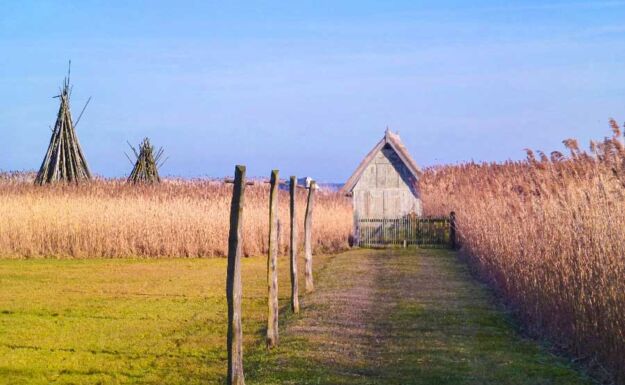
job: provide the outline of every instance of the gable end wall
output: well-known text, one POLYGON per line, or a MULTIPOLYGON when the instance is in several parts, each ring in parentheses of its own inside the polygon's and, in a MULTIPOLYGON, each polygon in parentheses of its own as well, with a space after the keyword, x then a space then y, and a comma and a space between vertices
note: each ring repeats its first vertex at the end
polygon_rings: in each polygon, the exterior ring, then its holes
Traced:
POLYGON ((421 203, 416 186, 416 180, 394 150, 388 145, 379 151, 365 169, 353 190, 353 196, 354 214, 356 218, 399 218, 412 213, 420 216, 422 212, 421 203))

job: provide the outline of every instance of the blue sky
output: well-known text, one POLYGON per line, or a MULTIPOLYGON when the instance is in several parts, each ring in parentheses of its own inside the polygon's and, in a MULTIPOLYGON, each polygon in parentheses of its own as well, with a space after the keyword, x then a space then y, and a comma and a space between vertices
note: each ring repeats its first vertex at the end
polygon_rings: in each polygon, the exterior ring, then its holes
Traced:
POLYGON ((89 96, 93 98, 77 130, 92 170, 104 176, 125 176, 129 171, 126 140, 136 145, 146 135, 170 157, 162 173, 183 176, 223 176, 232 174, 234 163, 247 164, 250 175, 265 176, 275 167, 284 175, 309 175, 323 181, 344 181, 382 134, 387 125, 398 132, 418 163, 423 166, 472 160, 522 159, 524 147, 547 150, 560 149, 562 139, 575 136, 583 143, 609 135, 608 118, 625 119, 625 1, 378 1, 311 2, 210 2, 132 1, 36 1, 4 2, 0 7, 0 170, 37 169, 43 158, 58 105, 55 96, 66 71, 68 58, 72 60, 73 110, 76 116, 89 96))

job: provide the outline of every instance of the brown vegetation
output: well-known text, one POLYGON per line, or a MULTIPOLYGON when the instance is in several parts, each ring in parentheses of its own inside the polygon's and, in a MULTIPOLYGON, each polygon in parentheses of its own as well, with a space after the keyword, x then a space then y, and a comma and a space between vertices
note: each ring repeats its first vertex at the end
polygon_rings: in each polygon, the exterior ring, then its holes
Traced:
MULTIPOLYGON (((65 184, 34 186, 30 177, 14 173, 0 177, 0 255, 13 258, 34 257, 68 257, 79 258, 136 256, 140 257, 211 256, 224 256, 227 250, 228 224, 232 185, 206 180, 166 180, 159 185, 126 185, 123 180, 100 180, 79 185, 65 184)), ((347 239, 352 225, 351 206, 348 200, 335 194, 319 193, 315 218, 314 245, 316 251, 337 251, 347 247, 347 239)), ((255 255, 266 253, 268 238, 268 185, 258 184, 246 188, 246 203, 244 215, 244 255, 255 255)), ((281 224, 282 253, 286 251, 288 244, 288 191, 280 191, 279 217, 281 224)), ((306 190, 298 190, 297 195, 298 210, 303 213, 306 203, 306 190)))
POLYGON ((434 167, 426 170, 420 182, 426 215, 444 215, 456 210, 459 234, 466 256, 476 271, 506 299, 530 331, 536 335, 546 336, 597 370, 610 371, 618 383, 625 383, 625 291, 625 164, 625 150, 618 125, 611 121, 614 136, 599 143, 592 142, 589 151, 581 151, 575 139, 564 140, 571 156, 555 151, 548 156, 540 151, 538 159, 530 149, 527 160, 501 163, 470 163, 453 166, 434 167))

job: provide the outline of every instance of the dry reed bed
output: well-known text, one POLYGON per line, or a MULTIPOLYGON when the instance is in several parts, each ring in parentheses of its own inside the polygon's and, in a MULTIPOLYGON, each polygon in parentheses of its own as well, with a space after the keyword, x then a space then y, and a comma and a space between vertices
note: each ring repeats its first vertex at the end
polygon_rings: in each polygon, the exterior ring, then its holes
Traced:
MULTIPOLYGON (((131 186, 117 180, 102 180, 80 185, 33 186, 22 174, 0 176, 0 256, 15 258, 61 257, 82 258, 107 257, 198 257, 221 256, 226 255, 232 185, 206 180, 185 181, 181 180, 170 180, 155 186, 131 186)), ((337 251, 348 247, 347 240, 352 225, 351 205, 346 199, 335 194, 319 192, 315 202, 313 242, 316 251, 337 251)), ((244 254, 255 255, 266 252, 268 227, 268 185, 247 186, 244 216, 244 254)), ((288 246, 288 191, 281 191, 279 212, 283 253, 288 246)), ((303 240, 303 225, 306 191, 298 188, 297 203, 300 240, 303 240)))
POLYGON ((426 214, 443 215, 455 210, 464 251, 470 263, 512 306, 532 334, 548 337, 559 346, 585 362, 588 366, 621 384, 625 383, 625 253, 625 152, 618 125, 611 121, 614 136, 599 143, 592 143, 589 152, 579 150, 576 140, 563 141, 571 153, 566 157, 555 150, 550 157, 540 152, 538 159, 529 149, 527 161, 483 164, 470 163, 454 166, 438 167, 427 169, 420 183, 426 214))

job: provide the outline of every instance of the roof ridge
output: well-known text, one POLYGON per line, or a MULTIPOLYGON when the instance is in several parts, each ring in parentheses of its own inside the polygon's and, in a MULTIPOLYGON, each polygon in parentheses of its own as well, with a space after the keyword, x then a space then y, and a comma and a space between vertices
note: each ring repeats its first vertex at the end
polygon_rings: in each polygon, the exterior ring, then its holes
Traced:
POLYGON ((421 170, 409 153, 398 134, 392 132, 387 126, 384 136, 363 159, 357 168, 344 185, 340 192, 347 194, 352 191, 365 169, 373 159, 378 152, 387 144, 391 146, 393 150, 397 153, 400 159, 406 166, 413 176, 418 179, 421 173, 421 170))

